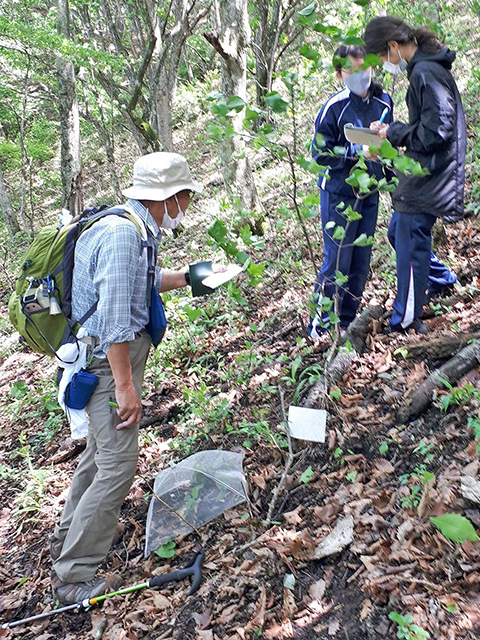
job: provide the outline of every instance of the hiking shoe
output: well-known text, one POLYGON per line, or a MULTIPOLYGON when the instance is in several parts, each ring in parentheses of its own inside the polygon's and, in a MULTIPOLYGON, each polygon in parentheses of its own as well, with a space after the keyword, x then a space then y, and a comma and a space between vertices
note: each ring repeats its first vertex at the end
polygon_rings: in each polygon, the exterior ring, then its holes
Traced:
POLYGON ((73 583, 62 582, 54 571, 51 575, 51 583, 53 596, 63 604, 74 604, 86 600, 97 597, 102 594, 117 590, 122 586, 123 582, 122 578, 117 574, 111 574, 103 578, 95 578, 89 581, 73 583))
POLYGON ((416 334, 422 335, 426 335, 428 332, 428 327, 419 319, 415 319, 409 326, 405 328, 398 324, 391 324, 385 329, 384 333, 389 334, 395 332, 405 334, 409 332, 410 330, 414 330, 416 334))
POLYGON ((64 541, 56 538, 53 534, 49 536, 49 546, 50 556, 53 564, 58 559, 61 553, 64 541))

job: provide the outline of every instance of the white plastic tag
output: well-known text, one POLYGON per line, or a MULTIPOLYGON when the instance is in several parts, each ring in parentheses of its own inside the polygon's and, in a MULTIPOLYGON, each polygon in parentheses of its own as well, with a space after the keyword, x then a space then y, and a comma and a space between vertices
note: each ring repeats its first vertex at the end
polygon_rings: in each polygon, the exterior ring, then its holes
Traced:
POLYGON ((324 409, 314 409, 296 406, 289 406, 288 419, 290 432, 291 436, 297 439, 306 440, 316 442, 325 442, 325 437, 327 413, 324 409))

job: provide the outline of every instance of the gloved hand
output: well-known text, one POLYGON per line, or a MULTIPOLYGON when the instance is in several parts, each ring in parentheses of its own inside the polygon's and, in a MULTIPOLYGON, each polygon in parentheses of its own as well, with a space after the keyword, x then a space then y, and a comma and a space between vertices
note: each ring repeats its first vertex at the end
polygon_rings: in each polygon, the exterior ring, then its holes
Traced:
POLYGON ((214 273, 212 266, 212 261, 204 261, 190 265, 189 266, 190 283, 192 291, 192 295, 195 297, 212 294, 215 290, 202 284, 203 280, 214 273))

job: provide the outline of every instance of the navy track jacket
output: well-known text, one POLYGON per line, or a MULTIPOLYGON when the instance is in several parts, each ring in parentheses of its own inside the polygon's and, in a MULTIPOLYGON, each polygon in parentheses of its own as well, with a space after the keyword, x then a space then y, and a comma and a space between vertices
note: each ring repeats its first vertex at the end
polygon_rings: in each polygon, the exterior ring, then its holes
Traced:
MULTIPOLYGON (((346 184, 345 180, 358 159, 355 155, 360 146, 347 141, 344 135, 344 125, 351 122, 354 126, 367 127, 374 121, 379 120, 385 108, 389 109, 388 113, 384 120, 385 125, 391 123, 393 118, 393 106, 391 98, 386 92, 380 91, 378 85, 372 85, 365 99, 353 93, 346 87, 331 97, 321 109, 315 121, 315 134, 311 148, 312 155, 318 164, 326 167, 319 177, 318 184, 322 189, 343 195, 353 195, 352 187, 346 184), (333 157, 330 152, 336 147, 344 148, 341 154, 337 148, 333 157), (317 140, 317 133, 323 139, 324 145, 320 146, 317 140)), ((385 177, 382 165, 378 162, 367 161, 368 171, 378 179, 385 177)))

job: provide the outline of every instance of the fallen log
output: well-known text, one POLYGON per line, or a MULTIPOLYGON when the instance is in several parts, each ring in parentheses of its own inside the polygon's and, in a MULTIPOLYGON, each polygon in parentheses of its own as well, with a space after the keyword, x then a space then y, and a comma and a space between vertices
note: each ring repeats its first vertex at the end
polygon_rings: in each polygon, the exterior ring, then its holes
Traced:
POLYGON ((326 375, 320 377, 310 389, 303 406, 308 407, 316 407, 323 403, 330 385, 341 380, 355 358, 365 350, 367 337, 369 332, 370 322, 374 319, 379 319, 385 311, 381 306, 368 306, 363 311, 350 325, 346 331, 345 340, 350 342, 353 349, 349 352, 340 351, 326 367, 326 375))
POLYGON ((430 404, 432 400, 434 391, 446 386, 441 380, 445 380, 451 385, 455 384, 460 378, 480 363, 480 341, 477 341, 465 347, 458 353, 444 364, 428 376, 413 395, 408 405, 401 406, 397 414, 397 419, 400 425, 417 418, 430 404))
POLYGON ((451 357, 455 354, 469 342, 480 338, 480 332, 472 333, 449 334, 430 340, 426 340, 404 345, 408 352, 405 358, 418 358, 434 360, 443 360, 451 357))

